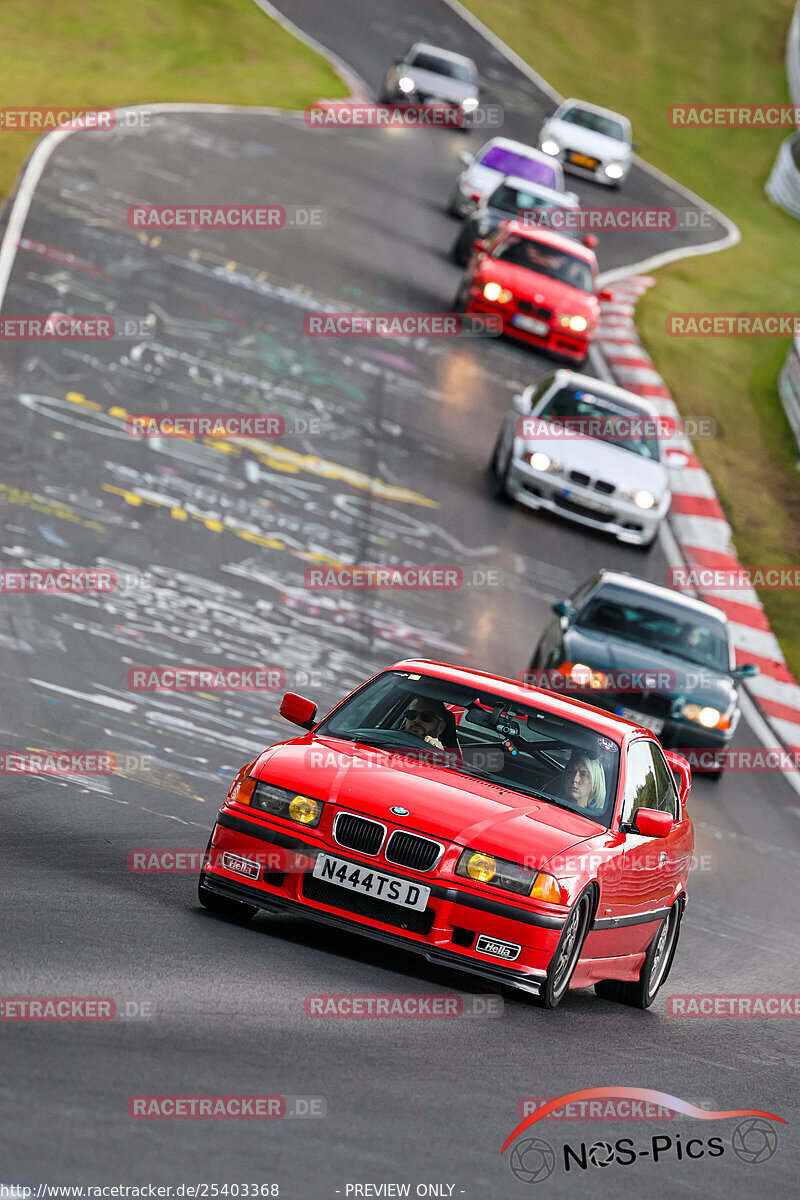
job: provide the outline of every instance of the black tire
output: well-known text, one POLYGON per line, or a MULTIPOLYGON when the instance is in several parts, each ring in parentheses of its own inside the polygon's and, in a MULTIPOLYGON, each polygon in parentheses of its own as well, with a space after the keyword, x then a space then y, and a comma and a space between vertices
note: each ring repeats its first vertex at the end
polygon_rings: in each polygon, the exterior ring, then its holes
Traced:
POLYGON ((488 474, 491 494, 494 499, 503 503, 509 504, 513 501, 506 488, 506 479, 513 446, 509 448, 504 462, 500 461, 502 429, 493 450, 488 469, 488 474))
MULTIPOLYGON (((229 919, 240 921, 248 921, 254 917, 258 911, 257 907, 236 900, 221 896, 207 888, 205 881, 205 872, 201 869, 198 884, 198 898, 202 906, 214 913, 229 919)), ((203 867, 207 863, 213 839, 213 833, 207 845, 204 858, 203 867)))
POLYGON ((459 235, 453 245, 451 252, 452 261, 462 267, 466 265, 470 256, 469 251, 462 231, 459 235))
POLYGON ((547 1009, 553 1009, 560 1003, 567 991, 592 920, 596 904, 594 889, 589 886, 578 898, 567 919, 547 971, 547 975, 539 994, 534 1000, 538 1006, 547 1009))
POLYGON ((672 906, 656 932, 648 948, 638 981, 630 982, 615 980, 603 980, 595 984, 595 992, 599 997, 642 1009, 649 1008, 669 974, 678 942, 683 906, 679 899, 672 906))

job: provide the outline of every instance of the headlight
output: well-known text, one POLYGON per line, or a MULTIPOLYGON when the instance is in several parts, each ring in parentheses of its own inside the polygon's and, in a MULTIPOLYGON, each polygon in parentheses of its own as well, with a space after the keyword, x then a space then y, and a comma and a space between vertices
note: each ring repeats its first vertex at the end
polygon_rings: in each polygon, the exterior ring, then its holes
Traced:
POLYGON ((488 884, 523 895, 529 895, 555 903, 561 903, 561 893, 559 885, 553 877, 483 852, 467 849, 461 854, 456 867, 456 874, 479 882, 488 884))
POLYGON ((623 174, 623 169, 619 164, 613 163, 607 165, 604 169, 605 174, 612 179, 621 179, 623 174))
POLYGON ((318 826, 324 807, 323 803, 290 789, 285 789, 268 783, 258 782, 251 803, 251 807, 259 809, 272 815, 291 820, 309 827, 318 826))
POLYGON ((551 156, 558 156, 560 148, 557 142, 551 138, 549 138, 542 142, 541 149, 543 152, 551 156))
POLYGON ((559 319, 559 323, 563 326, 577 332, 586 330, 588 323, 587 319, 580 315, 562 314, 559 319))
POLYGON ((653 507, 656 502, 655 498, 649 491, 641 490, 633 493, 632 497, 637 507, 647 510, 653 507))
POLYGON ((588 686, 596 690, 604 689, 609 681, 606 673, 593 669, 584 663, 576 663, 564 662, 558 667, 558 672, 575 683, 582 686, 588 686))
POLYGON ((464 100, 462 106, 463 111, 467 113, 473 112, 478 106, 479 102, 477 98, 472 97, 464 100))
POLYGON ((484 286, 483 293, 484 297, 491 302, 508 303, 513 299, 513 293, 503 287, 495 282, 489 282, 484 286))
POLYGON ((529 460, 531 467, 535 470, 543 472, 552 471, 557 471, 559 464, 544 452, 540 451, 532 452, 529 460))
POLYGON ((397 85, 399 90, 405 93, 410 93, 414 91, 415 87, 413 79, 407 76, 403 76, 398 81, 397 85))
MULTIPOLYGON (((722 715, 716 708, 709 706, 701 706, 695 703, 687 703, 682 707, 680 715, 699 724, 705 728, 711 729, 721 725, 722 715)), ((730 722, 724 722, 721 727, 726 727, 730 722)))

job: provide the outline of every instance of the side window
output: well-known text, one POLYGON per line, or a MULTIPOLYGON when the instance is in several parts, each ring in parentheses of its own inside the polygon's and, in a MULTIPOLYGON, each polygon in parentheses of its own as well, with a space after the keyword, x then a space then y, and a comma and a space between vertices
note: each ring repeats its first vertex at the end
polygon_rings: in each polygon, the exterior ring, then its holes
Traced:
POLYGON ((641 740, 635 742, 630 746, 627 757, 626 778, 621 821, 625 824, 631 823, 638 808, 657 808, 658 788, 654 761, 649 741, 641 740))
POLYGON ((657 802, 654 807, 667 812, 676 820, 679 814, 679 803, 673 775, 661 751, 655 744, 651 744, 651 751, 654 760, 657 789, 657 802))
POLYGON ((579 587, 575 592, 570 599, 570 603, 576 612, 580 612, 589 597, 597 587, 598 581, 598 576, 596 575, 579 587))

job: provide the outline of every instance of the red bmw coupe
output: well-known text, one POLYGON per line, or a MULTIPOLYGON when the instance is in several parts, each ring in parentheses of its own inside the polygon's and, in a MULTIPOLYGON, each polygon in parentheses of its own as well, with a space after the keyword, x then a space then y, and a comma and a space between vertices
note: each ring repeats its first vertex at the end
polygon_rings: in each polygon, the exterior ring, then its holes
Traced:
POLYGON ((610 293, 597 290, 598 265, 592 249, 560 234, 545 229, 527 228, 522 221, 504 221, 482 249, 477 242, 454 301, 454 310, 473 314, 500 314, 504 333, 537 347, 543 348, 572 363, 583 364, 597 328, 601 299, 611 299, 610 293))
POLYGON ((223 916, 247 920, 259 911, 298 914, 420 953, 433 961, 522 989, 546 1008, 556 1007, 569 989, 593 986, 600 996, 648 1008, 670 970, 678 939, 694 839, 686 807, 691 781, 690 767, 680 756, 664 752, 650 731, 594 707, 494 675, 427 661, 400 661, 363 684, 319 720, 314 702, 288 692, 279 711, 306 732, 269 748, 239 771, 217 817, 198 885, 202 905, 223 916))

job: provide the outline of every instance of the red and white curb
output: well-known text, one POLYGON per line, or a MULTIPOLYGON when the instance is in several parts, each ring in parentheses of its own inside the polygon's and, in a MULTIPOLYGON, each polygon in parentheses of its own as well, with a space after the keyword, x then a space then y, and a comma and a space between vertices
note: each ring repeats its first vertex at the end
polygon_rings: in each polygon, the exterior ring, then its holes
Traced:
MULTIPOLYGON (((717 498, 711 478, 696 459, 691 442, 683 431, 678 410, 666 385, 640 343, 634 319, 634 308, 638 298, 658 281, 653 276, 633 276, 605 285, 614 298, 602 304, 597 344, 618 385, 650 400, 661 414, 674 420, 677 434, 665 444, 673 499, 669 520, 677 543, 689 568, 742 569, 732 543, 731 530, 717 498)), ((800 687, 790 672, 757 593, 752 587, 712 592, 697 589, 702 599, 726 613, 738 662, 750 661, 760 667, 760 675, 747 682, 747 689, 775 734, 788 749, 800 752, 800 687)))

